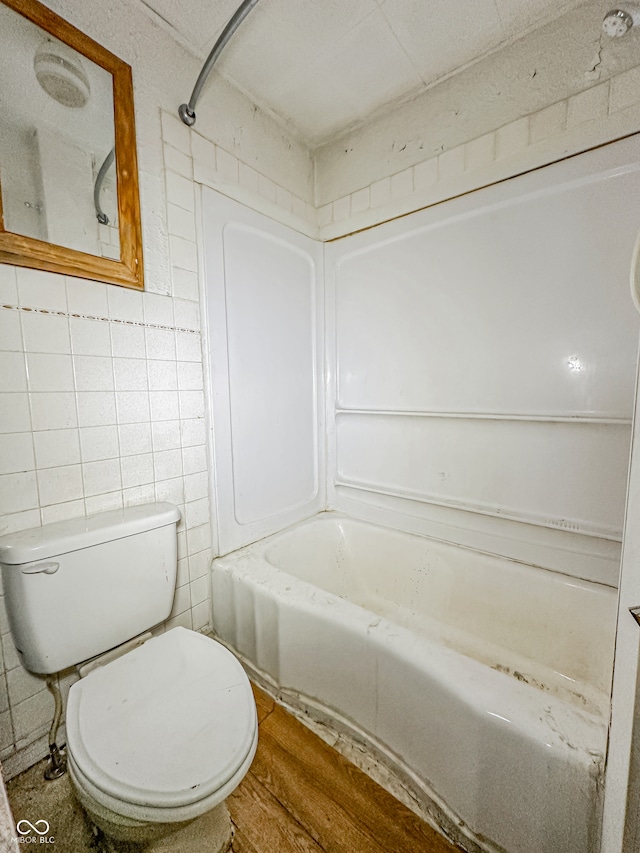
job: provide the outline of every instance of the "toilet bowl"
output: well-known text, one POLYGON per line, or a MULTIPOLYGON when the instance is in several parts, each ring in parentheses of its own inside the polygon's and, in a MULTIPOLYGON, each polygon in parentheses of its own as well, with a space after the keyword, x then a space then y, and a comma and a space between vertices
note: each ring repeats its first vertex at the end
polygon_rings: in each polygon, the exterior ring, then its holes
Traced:
MULTIPOLYGON (((224 647, 212 639, 183 628, 175 628, 97 669, 70 687, 67 714, 67 748, 71 777, 79 800, 95 823, 110 837, 122 841, 150 844, 184 828, 195 819, 207 816, 207 825, 201 832, 206 836, 207 853, 218 853, 229 848, 231 829, 224 801, 244 777, 253 759, 257 744, 257 722, 255 704, 248 679, 237 659, 224 647)), ((198 841, 195 832, 193 849, 201 850, 202 838, 198 841)))

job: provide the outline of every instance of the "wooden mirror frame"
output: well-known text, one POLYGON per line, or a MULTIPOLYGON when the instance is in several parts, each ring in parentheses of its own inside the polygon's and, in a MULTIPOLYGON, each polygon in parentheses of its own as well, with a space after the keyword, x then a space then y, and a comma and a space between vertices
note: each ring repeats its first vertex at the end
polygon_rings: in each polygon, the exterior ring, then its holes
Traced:
POLYGON ((116 181, 117 185, 120 260, 114 260, 60 246, 5 230, 0 191, 0 262, 38 269, 140 289, 144 289, 142 247, 132 76, 130 66, 36 0, 0 0, 2 4, 12 9, 109 72, 113 80, 116 181))

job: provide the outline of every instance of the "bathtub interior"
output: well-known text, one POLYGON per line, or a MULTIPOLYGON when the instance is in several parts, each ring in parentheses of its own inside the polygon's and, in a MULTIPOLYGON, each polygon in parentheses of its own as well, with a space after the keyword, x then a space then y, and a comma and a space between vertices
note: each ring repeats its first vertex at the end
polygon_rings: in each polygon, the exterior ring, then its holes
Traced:
POLYGON ((612 588, 433 539, 401 532, 329 512, 323 513, 256 546, 270 565, 425 637, 437 641, 499 671, 558 696, 586 710, 603 716, 608 708, 615 636, 616 594, 612 588))

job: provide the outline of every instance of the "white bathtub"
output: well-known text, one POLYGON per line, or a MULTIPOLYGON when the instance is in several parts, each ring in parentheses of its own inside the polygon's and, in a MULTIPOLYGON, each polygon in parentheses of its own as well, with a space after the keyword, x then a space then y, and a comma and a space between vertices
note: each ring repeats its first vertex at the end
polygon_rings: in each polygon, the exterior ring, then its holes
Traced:
POLYGON ((212 572, 213 629, 255 668, 289 694, 303 697, 311 708, 321 709, 362 737, 434 805, 440 823, 470 850, 505 850, 509 853, 590 853, 599 849, 601 796, 615 625, 616 595, 612 589, 471 550, 357 521, 335 513, 324 513, 291 529, 214 561, 212 572))

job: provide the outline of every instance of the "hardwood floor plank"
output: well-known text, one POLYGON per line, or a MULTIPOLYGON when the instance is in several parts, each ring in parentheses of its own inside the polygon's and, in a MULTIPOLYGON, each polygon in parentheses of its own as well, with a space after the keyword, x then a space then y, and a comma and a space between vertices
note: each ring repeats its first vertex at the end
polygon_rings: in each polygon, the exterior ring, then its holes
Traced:
POLYGON ((266 693, 254 684, 252 683, 252 687, 257 710, 258 720, 259 724, 272 712, 275 706, 275 701, 266 693))
MULTIPOLYGON (((306 806, 311 802, 322 803, 321 808, 326 808, 329 798, 342 806, 342 818, 346 824, 366 836, 385 851, 423 851, 427 853, 453 853, 456 849, 412 812, 346 759, 326 744, 278 705, 260 729, 264 745, 272 752, 271 761, 278 768, 285 766, 304 780, 308 788, 301 800, 306 806)), ((298 819, 324 845, 324 835, 315 835, 307 821, 314 817, 307 814, 304 819, 296 814, 298 819)), ((266 771, 260 763, 255 770, 256 775, 266 771)), ((274 784, 274 769, 269 780, 274 784)), ((350 850, 349 846, 335 849, 350 850)))
POLYGON ((239 853, 243 850, 272 851, 279 853, 323 853, 321 849, 296 821, 264 787, 250 771, 241 785, 229 798, 227 802, 233 823, 238 827, 237 834, 238 841, 234 838, 233 849, 234 853, 239 853))

